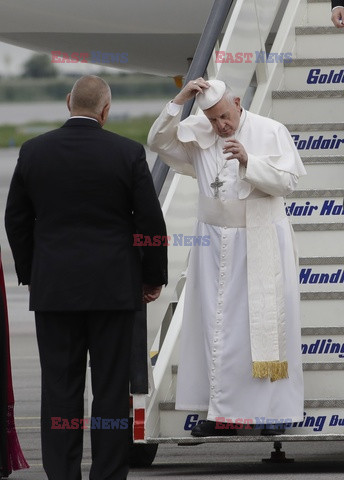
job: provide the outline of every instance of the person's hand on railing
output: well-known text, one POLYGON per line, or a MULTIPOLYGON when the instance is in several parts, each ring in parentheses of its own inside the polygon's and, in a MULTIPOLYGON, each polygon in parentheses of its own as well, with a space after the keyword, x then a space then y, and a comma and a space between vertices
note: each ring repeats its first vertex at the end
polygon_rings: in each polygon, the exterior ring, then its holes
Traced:
MULTIPOLYGON (((335 7, 332 11, 332 14, 331 19, 334 25, 338 28, 344 28, 344 6, 337 6, 339 7, 335 7)), ((344 5, 344 0, 343 1, 343 5, 344 5)))
POLYGON ((194 97, 198 93, 203 93, 203 90, 209 88, 209 86, 207 82, 201 77, 200 77, 195 80, 189 81, 179 94, 178 93, 172 102, 181 105, 183 105, 189 100, 194 97))

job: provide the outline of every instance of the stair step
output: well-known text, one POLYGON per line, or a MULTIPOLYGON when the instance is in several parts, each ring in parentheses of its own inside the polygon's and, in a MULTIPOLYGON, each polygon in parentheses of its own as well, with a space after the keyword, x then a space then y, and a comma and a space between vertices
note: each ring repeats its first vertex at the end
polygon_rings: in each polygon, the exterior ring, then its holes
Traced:
POLYGON ((308 158, 318 157, 323 153, 324 158, 334 154, 338 158, 340 154, 344 156, 344 123, 319 123, 291 124, 284 124, 291 134, 298 150, 303 159, 308 158))
POLYGON ((334 372, 335 371, 343 371, 344 369, 344 363, 342 362, 335 362, 331 363, 304 363, 303 366, 303 371, 309 371, 313 372, 318 371, 326 371, 326 372, 330 371, 334 372))
MULTIPOLYGON (((323 155, 325 156, 315 157, 301 157, 304 164, 309 166, 310 165, 333 165, 337 164, 340 165, 344 164, 344 157, 338 156, 327 156, 323 155)), ((340 187, 336 187, 334 188, 338 188, 340 187)), ((343 186, 343 181, 342 184, 343 186)))
POLYGON ((310 328, 308 327, 300 329, 303 336, 314 335, 322 335, 329 336, 336 335, 334 336, 340 335, 344 335, 344 327, 312 327, 310 328))
POLYGON ((342 35, 343 32, 332 24, 330 25, 332 26, 300 26, 295 28, 295 34, 298 35, 342 35))
MULTIPOLYGON (((334 400, 322 400, 318 399, 320 400, 305 400, 304 404, 305 408, 344 408, 344 399, 334 400)), ((175 408, 175 402, 160 402, 159 407, 160 411, 176 411, 175 408)))
POLYGON ((325 324, 328 327, 344 327, 344 291, 340 292, 307 292, 301 293, 301 314, 302 326, 312 328, 317 327, 322 328, 325 324))
POLYGON ((294 429, 290 430, 290 434, 284 434, 282 438, 277 436, 278 437, 263 436, 259 435, 259 430, 257 430, 258 434, 250 433, 242 434, 242 429, 240 435, 234 436, 206 437, 191 437, 189 431, 187 435, 178 435, 174 436, 168 435, 166 438, 162 437, 147 437, 147 444, 176 444, 179 446, 192 446, 201 444, 216 443, 252 443, 257 441, 266 443, 274 441, 293 442, 326 441, 336 441, 336 442, 344 440, 344 434, 341 433, 342 427, 340 426, 335 433, 332 428, 331 433, 325 433, 321 431, 320 434, 312 432, 308 433, 300 429, 294 429))
MULTIPOLYGON (((344 223, 313 223, 307 224, 303 223, 305 224, 295 224, 294 223, 293 228, 295 232, 330 232, 328 231, 335 232, 340 232, 344 231, 344 223)), ((339 256, 343 252, 341 251, 339 249, 340 253, 336 255, 339 256)), ((344 244, 344 242, 341 246, 341 248, 344 244)))
POLYGON ((318 91, 336 89, 344 85, 344 76, 343 59, 341 65, 335 66, 330 65, 328 66, 293 66, 293 68, 285 68, 284 87, 287 90, 303 89, 301 90, 312 90, 316 89, 318 91))
POLYGON ((272 92, 272 99, 283 99, 287 100, 300 99, 340 99, 344 98, 344 92, 341 88, 336 90, 329 90, 323 91, 315 90, 311 91, 303 90, 280 90, 272 92))
POLYGON ((314 132, 314 131, 318 132, 329 131, 344 131, 344 122, 339 123, 301 123, 303 124, 297 123, 286 123, 285 125, 287 129, 291 132, 301 132, 310 131, 314 132))
POLYGON ((304 231, 306 225, 316 225, 315 231, 320 231, 320 225, 325 225, 325 229, 330 229, 329 225, 337 225, 344 220, 344 216, 343 195, 339 195, 344 190, 338 190, 333 193, 331 191, 315 190, 294 191, 286 200, 286 205, 295 231, 304 231), (299 230, 300 225, 303 225, 303 230, 299 230))
POLYGON ((327 123, 338 123, 343 120, 344 100, 344 89, 338 90, 311 91, 302 90, 272 91, 273 104, 272 111, 272 117, 283 123, 309 123, 310 120, 327 123))
POLYGON ((343 66, 343 58, 299 58, 293 60, 289 62, 284 60, 284 67, 288 69, 289 68, 304 67, 315 67, 334 66, 332 67, 339 66, 343 66))
MULTIPOLYGON (((343 58, 344 44, 344 36, 342 30, 332 26, 304 26, 295 28, 296 38, 296 44, 295 53, 297 58, 326 58, 330 52, 331 57, 338 58, 343 58)), ((330 16, 330 8, 327 15, 330 16)))
MULTIPOLYGON (((344 300, 344 292, 306 292, 301 294, 301 300, 310 301, 314 300, 319 301, 323 301, 344 300)), ((321 316, 322 319, 325 318, 325 311, 328 319, 328 307, 321 316)), ((339 322, 342 317, 344 321, 344 317, 340 314, 338 320, 336 316, 336 322, 339 322)), ((322 325, 323 323, 323 319, 321 323, 322 325)))
MULTIPOLYGON (((318 293, 325 292, 335 293, 333 292, 343 293, 344 275, 344 258, 340 257, 328 257, 324 259, 319 257, 317 258, 304 259, 307 263, 300 264, 299 269, 299 276, 300 292, 305 293, 314 292, 318 293)), ((333 360, 340 358, 344 358, 344 338, 342 338, 340 342, 342 350, 340 352, 341 356, 337 355, 333 360)), ((332 333, 332 335, 343 335, 344 333, 342 326, 338 326, 337 333, 332 333)), ((302 335, 313 335, 313 333, 309 333, 309 329, 306 331, 302 330, 302 335)), ((328 327, 325 327, 321 330, 327 331, 328 327)))
POLYGON ((324 156, 320 157, 301 157, 307 171, 307 175, 300 178, 298 184, 298 189, 295 193, 290 195, 290 198, 296 198, 296 196, 300 190, 304 190, 309 191, 313 189, 314 191, 323 190, 331 190, 335 189, 339 195, 339 190, 343 187, 344 171, 344 157, 334 156, 324 156))
MULTIPOLYGON (((328 327, 344 327, 344 291, 338 292, 324 292, 314 291, 312 292, 301 292, 301 318, 303 327, 308 327, 312 328, 317 327, 322 328, 325 323, 328 327)), ((172 366, 172 373, 177 374, 178 366, 172 366)), ((321 252, 320 257, 325 253, 321 252)), ((306 255, 310 254, 306 251, 306 255)))
POLYGON ((329 230, 330 226, 338 226, 338 222, 342 222, 344 218, 343 196, 337 197, 334 195, 318 196, 314 195, 314 191, 310 191, 307 196, 298 197, 297 195, 293 195, 292 198, 287 197, 286 202, 291 220, 295 232, 299 231, 305 231, 305 226, 313 225, 314 226, 313 230, 319 232, 320 230, 320 225, 324 225, 325 229, 329 230), (304 226, 299 230, 300 225, 304 226))
MULTIPOLYGON (((331 438, 335 440, 340 434, 342 439, 344 439, 342 423, 344 416, 344 396, 334 399, 319 397, 310 397, 310 399, 306 399, 304 404, 305 410, 304 420, 288 426, 286 434, 278 438, 281 441, 286 441, 298 440, 302 438, 306 440, 310 438, 315 439, 317 434, 319 435, 318 439, 324 439, 324 434, 328 437, 332 434, 331 438)), ((245 428, 240 429, 237 436, 219 437, 201 437, 196 438, 191 436, 191 431, 194 426, 206 419, 207 412, 194 410, 189 411, 175 410, 175 402, 168 402, 159 404, 160 410, 160 434, 159 443, 165 442, 191 443, 216 442, 252 441, 259 440, 266 441, 268 437, 264 437, 260 436, 260 429, 251 429, 245 428)), ((258 421, 260 425, 265 420, 259 417, 259 421, 255 418, 252 419, 252 423, 258 421)))
MULTIPOLYGON (((312 348, 317 350, 315 354, 309 353, 304 353, 304 357, 310 358, 313 360, 319 359, 320 361, 307 362, 303 363, 305 398, 308 399, 321 399, 325 400, 344 399, 344 382, 342 381, 344 368, 344 361, 337 362, 342 359, 339 357, 339 353, 329 353, 319 352, 320 348, 320 341, 317 348, 315 346, 312 348), (323 361, 326 357, 326 362, 323 361)), ((307 338, 303 338, 303 343, 308 350, 314 342, 312 341, 307 343, 307 338)), ((167 410, 168 406, 161 407, 167 410)), ((327 343, 328 337, 324 337, 327 343)), ((343 345, 343 341, 341 341, 339 345, 343 345)), ((343 337, 338 337, 342 340, 343 340, 343 337)), ((172 405, 173 400, 169 402, 172 405)), ((325 343, 323 349, 324 349, 326 345, 325 343)))
POLYGON ((344 223, 304 223, 302 224, 294 224, 293 226, 296 236, 299 254, 302 257, 321 257, 325 254, 328 256, 339 257, 343 255, 344 235, 344 223))
POLYGON ((325 400, 342 399, 344 398, 344 382, 342 381, 343 377, 344 363, 329 362, 325 364, 303 364, 307 366, 304 369, 304 383, 305 399, 318 399, 320 398, 325 400))
POLYGON ((333 25, 331 21, 331 6, 328 0, 327 1, 323 0, 317 1, 319 0, 308 0, 308 6, 307 23, 310 25, 325 26, 329 26, 333 25))
POLYGON ((343 198, 344 194, 344 190, 339 188, 340 189, 327 189, 329 190, 321 189, 297 190, 293 192, 287 197, 288 199, 301 198, 317 198, 336 197, 343 198))
MULTIPOLYGON (((344 362, 323 362, 315 363, 313 362, 309 363, 305 362, 302 366, 304 371, 344 371, 344 362)), ((178 371, 178 365, 172 365, 172 373, 177 375, 178 371)), ((174 402, 161 402, 160 406, 161 405, 174 405, 174 402)), ((344 328, 340 328, 341 334, 344 334, 344 328)), ((170 409, 168 407, 162 409, 170 409)), ((344 387, 344 381, 343 384, 344 387)), ((344 399, 344 394, 343 397, 344 399)))

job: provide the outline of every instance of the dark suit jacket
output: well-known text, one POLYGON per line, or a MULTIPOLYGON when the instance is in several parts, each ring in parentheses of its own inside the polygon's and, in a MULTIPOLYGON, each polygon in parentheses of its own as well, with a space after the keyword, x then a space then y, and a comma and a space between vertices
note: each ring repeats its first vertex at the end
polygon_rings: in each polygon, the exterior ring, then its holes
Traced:
POLYGON ((344 0, 332 0, 332 8, 333 8, 337 6, 344 6, 344 0))
POLYGON ((142 303, 142 282, 154 285, 161 285, 167 283, 167 260, 166 247, 133 247, 133 236, 134 232, 149 236, 166 235, 165 225, 146 160, 143 146, 133 141, 102 129, 98 122, 91 119, 71 118, 59 129, 49 132, 27 142, 22 146, 11 184, 7 203, 5 219, 7 234, 14 257, 19 283, 31 285, 30 296, 30 309, 40 311, 125 310, 139 310, 142 303))

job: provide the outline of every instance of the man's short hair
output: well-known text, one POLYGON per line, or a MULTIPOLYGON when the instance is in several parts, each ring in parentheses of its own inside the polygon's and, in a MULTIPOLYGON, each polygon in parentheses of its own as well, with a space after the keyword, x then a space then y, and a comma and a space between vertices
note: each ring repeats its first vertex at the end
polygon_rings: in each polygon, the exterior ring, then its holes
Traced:
POLYGON ((74 85, 71 92, 70 103, 71 109, 74 110, 85 112, 100 114, 105 105, 109 102, 111 102, 111 91, 109 85, 100 77, 93 75, 86 75, 77 80, 74 85))

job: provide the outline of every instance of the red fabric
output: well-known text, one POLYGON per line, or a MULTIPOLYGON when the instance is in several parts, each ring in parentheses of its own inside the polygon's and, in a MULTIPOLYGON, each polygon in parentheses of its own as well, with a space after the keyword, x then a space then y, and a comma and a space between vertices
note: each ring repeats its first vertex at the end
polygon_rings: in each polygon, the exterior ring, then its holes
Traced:
POLYGON ((27 468, 29 468, 21 449, 15 428, 14 415, 14 398, 12 378, 10 356, 9 330, 8 319, 7 304, 5 287, 1 257, 0 260, 0 287, 3 300, 6 332, 6 351, 7 363, 6 367, 7 371, 7 467, 7 474, 10 474, 12 471, 27 468))

